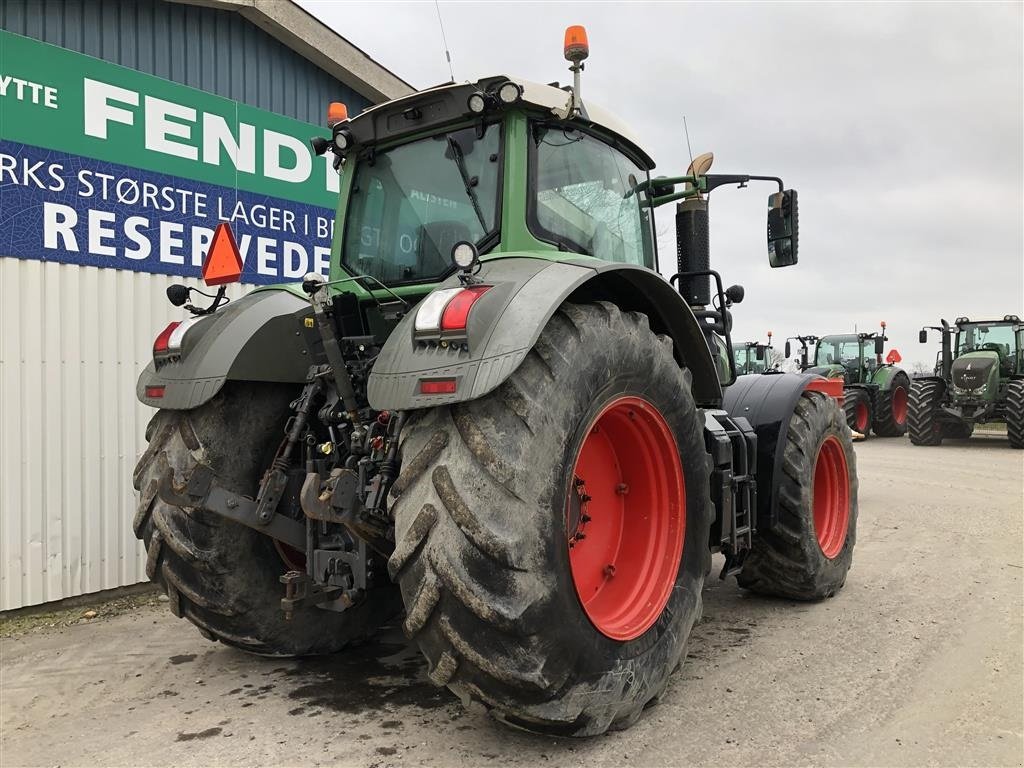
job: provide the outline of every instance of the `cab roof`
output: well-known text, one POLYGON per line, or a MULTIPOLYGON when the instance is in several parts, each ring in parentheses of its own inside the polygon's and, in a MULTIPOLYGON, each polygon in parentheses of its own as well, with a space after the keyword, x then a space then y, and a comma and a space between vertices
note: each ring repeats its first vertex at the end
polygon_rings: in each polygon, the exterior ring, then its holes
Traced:
POLYGON ((556 119, 577 123, 582 127, 592 127, 612 136, 626 145, 648 171, 655 167, 654 161, 642 147, 633 131, 610 111, 588 101, 582 103, 580 113, 571 117, 572 92, 552 84, 541 84, 513 76, 494 75, 460 83, 447 83, 426 89, 371 107, 349 121, 351 128, 359 142, 374 143, 473 116, 467 105, 468 97, 475 92, 493 92, 497 86, 509 81, 518 84, 522 90, 521 104, 547 112, 556 119))

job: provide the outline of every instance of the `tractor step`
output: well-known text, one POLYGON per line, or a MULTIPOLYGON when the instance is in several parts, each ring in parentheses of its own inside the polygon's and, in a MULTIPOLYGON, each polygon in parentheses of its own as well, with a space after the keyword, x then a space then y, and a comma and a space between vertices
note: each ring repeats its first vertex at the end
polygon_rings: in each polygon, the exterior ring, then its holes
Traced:
POLYGON ((742 417, 733 417, 721 410, 705 411, 705 442, 714 464, 711 479, 711 492, 712 500, 719 512, 716 523, 712 527, 710 543, 725 555, 725 563, 720 574, 721 579, 738 574, 753 542, 753 535, 756 529, 757 495, 756 463, 757 457, 757 436, 748 421, 742 417))

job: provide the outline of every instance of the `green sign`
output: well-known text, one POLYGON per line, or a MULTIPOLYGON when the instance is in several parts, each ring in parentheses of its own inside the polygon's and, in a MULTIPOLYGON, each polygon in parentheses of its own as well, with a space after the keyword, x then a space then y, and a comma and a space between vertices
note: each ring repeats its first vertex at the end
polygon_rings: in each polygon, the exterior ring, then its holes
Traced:
POLYGON ((309 136, 328 133, 324 127, 311 125, 5 31, 0 31, 0 139, 270 196, 330 208, 336 204, 339 180, 327 157, 315 157, 308 143, 309 136))

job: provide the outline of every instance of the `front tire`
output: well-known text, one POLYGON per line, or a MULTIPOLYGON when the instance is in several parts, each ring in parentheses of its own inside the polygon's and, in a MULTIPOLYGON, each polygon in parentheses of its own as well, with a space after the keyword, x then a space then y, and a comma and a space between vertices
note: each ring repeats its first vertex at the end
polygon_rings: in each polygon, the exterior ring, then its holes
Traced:
POLYGON ((1011 447, 1018 449, 1024 448, 1024 380, 1014 379, 1007 383, 1005 413, 1008 437, 1011 447))
POLYGON ((908 403, 908 430, 911 442, 915 445, 924 446, 936 446, 941 444, 944 434, 942 423, 937 418, 941 406, 944 386, 942 382, 934 380, 918 380, 912 383, 908 403))
POLYGON ((895 374, 888 390, 878 392, 877 407, 872 426, 875 433, 882 437, 901 437, 907 432, 907 420, 909 401, 910 380, 905 373, 900 372, 895 374))
POLYGON ((861 434, 867 439, 871 431, 872 421, 872 404, 870 396, 866 390, 858 388, 844 389, 844 399, 843 408, 846 422, 850 429, 861 434))
POLYGON ((401 587, 407 609, 406 630, 427 658, 432 681, 485 705, 498 720, 532 731, 584 737, 628 725, 664 690, 671 672, 682 662, 689 633, 701 614, 701 589, 711 564, 708 543, 712 511, 708 488, 710 461, 703 444, 702 423, 690 392, 690 375, 674 361, 671 340, 652 334, 645 316, 602 304, 560 307, 518 370, 498 389, 479 400, 419 412, 403 433, 403 471, 393 488, 397 546, 388 568, 401 587), (645 542, 625 534, 602 552, 602 517, 631 505, 638 530, 644 513, 667 524, 647 530, 652 549, 672 557, 667 570, 638 554, 636 562, 618 558, 617 552, 645 542), (643 583, 646 566, 656 571, 647 608, 624 594, 599 606, 602 590, 643 583), (647 478, 644 466, 667 472, 668 485, 647 478), (590 462, 606 462, 607 473, 594 474, 590 462), (587 550, 598 559, 582 564, 575 562, 587 550), (636 441, 645 432, 662 437, 636 441), (676 545, 658 548, 658 537, 676 545))
POLYGON ((817 600, 832 596, 843 586, 852 561, 858 515, 856 457, 844 415, 834 399, 818 392, 809 391, 802 394, 790 420, 778 493, 779 517, 774 527, 758 535, 738 577, 739 586, 756 592, 800 600, 817 600))
POLYGON ((270 537, 207 511, 170 506, 157 496, 158 482, 170 467, 174 472, 176 484, 183 484, 200 460, 211 467, 224 488, 254 498, 268 453, 280 442, 294 388, 268 384, 229 384, 209 402, 191 411, 158 410, 147 429, 148 447, 135 468, 134 483, 140 499, 133 530, 147 547, 147 575, 167 593, 171 612, 192 622, 205 637, 260 655, 295 656, 330 653, 371 634, 401 608, 393 584, 373 591, 364 603, 341 613, 310 607, 298 608, 289 622, 279 607, 284 589, 278 578, 289 569, 270 537))

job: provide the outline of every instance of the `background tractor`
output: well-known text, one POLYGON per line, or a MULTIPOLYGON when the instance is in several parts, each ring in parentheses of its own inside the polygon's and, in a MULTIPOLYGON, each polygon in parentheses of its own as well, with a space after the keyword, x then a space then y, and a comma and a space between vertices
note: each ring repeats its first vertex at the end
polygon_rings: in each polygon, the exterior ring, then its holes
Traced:
POLYGON ((774 350, 771 344, 772 331, 769 331, 767 344, 755 341, 741 342, 733 344, 736 371, 738 375, 763 373, 768 370, 774 369, 778 362, 775 358, 774 350))
POLYGON ((919 332, 919 341, 926 344, 928 328, 940 331, 941 349, 937 356, 935 375, 915 378, 910 394, 908 420, 910 439, 916 445, 939 445, 944 438, 965 439, 970 437, 976 424, 990 422, 1006 423, 1009 442, 1015 448, 1024 448, 1024 326, 1017 315, 1005 315, 1001 320, 975 321, 965 317, 957 318, 952 328, 944 319, 939 326, 928 326, 919 332))
MULTIPOLYGON (((901 359, 898 352, 892 349, 883 362, 886 323, 881 322, 881 332, 792 337, 801 343, 800 369, 831 379, 841 379, 844 384, 844 408, 848 424, 851 429, 867 437, 872 430, 881 437, 901 437, 907 430, 907 406, 910 388, 910 379, 906 371, 896 365, 901 359), (813 362, 809 360, 809 347, 814 344, 813 362)), ((785 354, 788 359, 792 352, 790 340, 786 341, 785 354)))
MULTIPOLYGON (((311 273, 300 284, 262 288, 226 305, 204 308, 160 333, 136 395, 158 411, 147 431, 149 446, 134 472, 140 502, 134 528, 147 545, 149 575, 168 592, 170 608, 212 639, 262 655, 330 653, 367 636, 404 607, 403 628, 427 658, 430 679, 518 728, 567 735, 590 735, 630 725, 664 691, 702 611, 702 588, 715 552, 724 554, 723 571, 749 590, 803 600, 830 597, 842 587, 851 564, 857 521, 857 475, 850 434, 837 401, 841 385, 812 374, 735 377, 729 306, 743 298, 741 286, 726 288, 710 264, 708 197, 718 187, 766 180, 778 189, 768 197, 768 261, 777 268, 797 262, 797 195, 775 177, 709 174, 711 155, 699 156, 682 177, 651 179, 653 162, 624 125, 580 95, 580 72, 588 51, 584 30, 572 27, 564 45, 575 83, 570 90, 499 76, 426 90, 347 118, 340 105, 330 110, 331 135, 311 142, 340 172, 340 195, 329 279, 311 273), (656 210, 676 203, 677 269, 670 282, 657 273, 656 210)), ((242 269, 226 223, 215 233, 205 271, 219 283, 242 269)), ((168 295, 179 306, 188 301, 188 289, 177 285, 168 295)))

